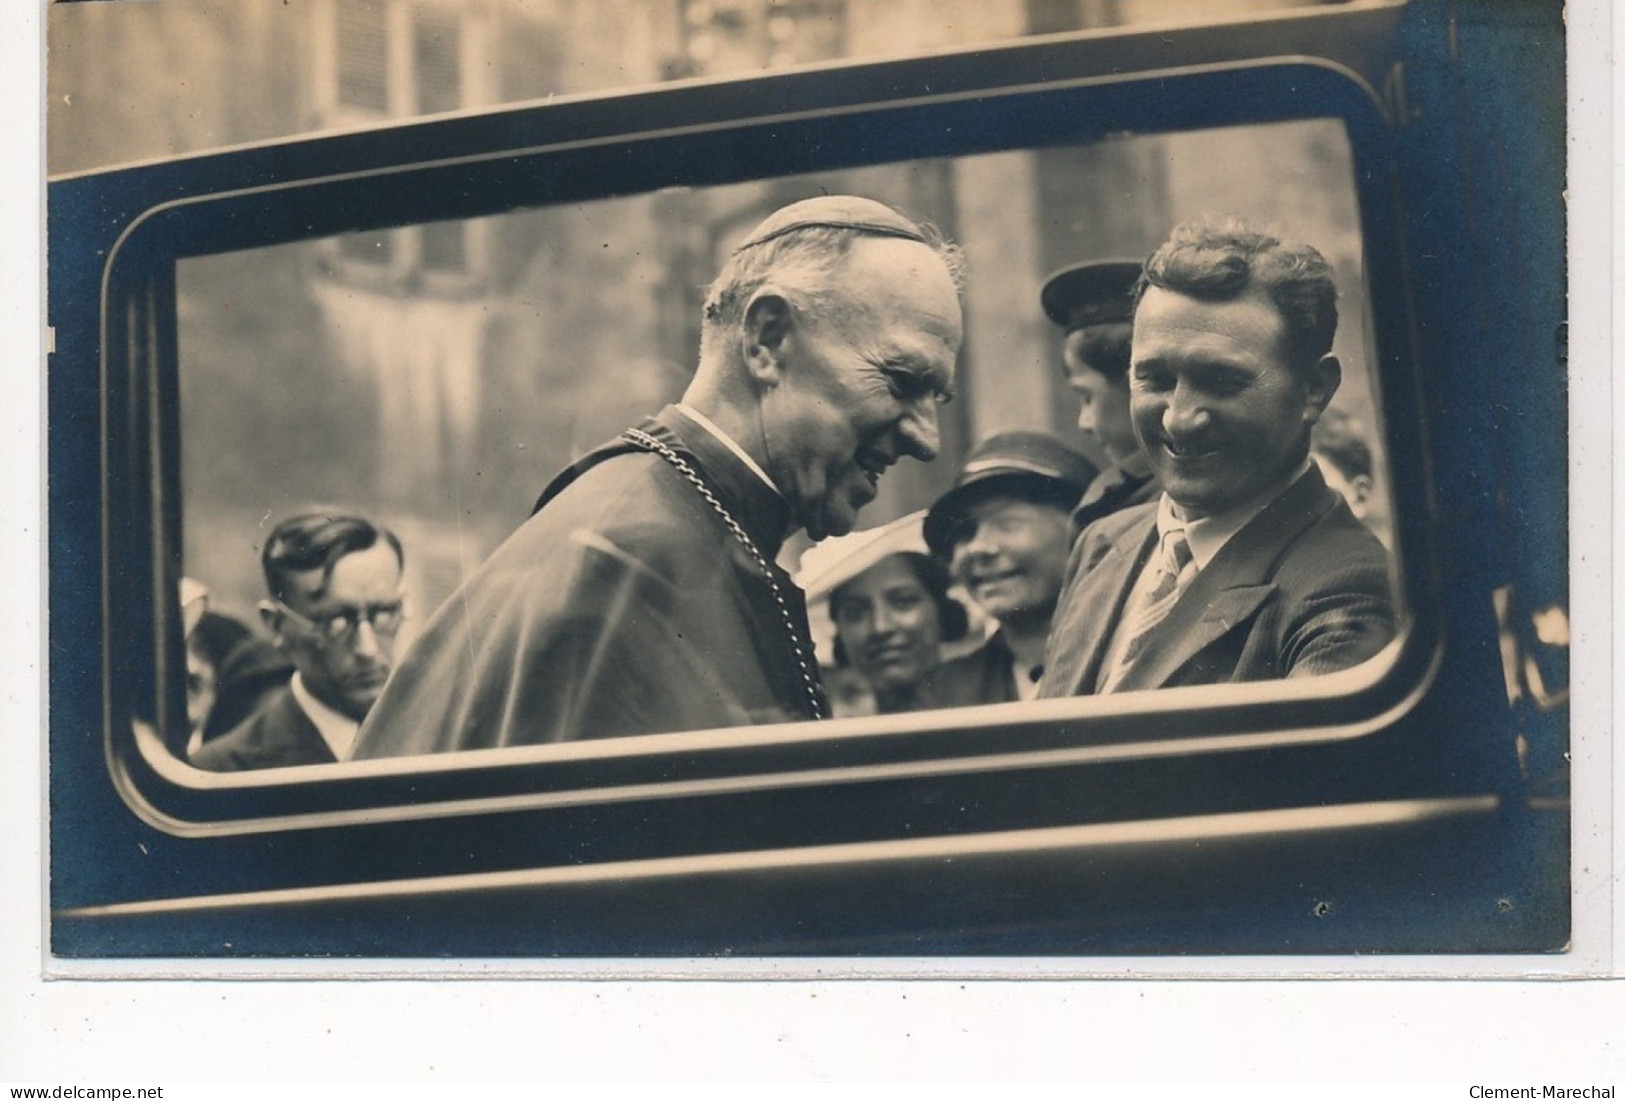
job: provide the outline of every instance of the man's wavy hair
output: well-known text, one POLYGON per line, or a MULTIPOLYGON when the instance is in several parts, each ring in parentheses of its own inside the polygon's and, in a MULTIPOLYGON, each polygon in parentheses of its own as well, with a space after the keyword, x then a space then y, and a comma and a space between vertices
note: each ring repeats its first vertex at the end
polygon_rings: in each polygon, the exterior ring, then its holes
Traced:
POLYGON ((289 595, 291 574, 322 570, 322 583, 310 596, 320 600, 330 582, 333 570, 339 559, 349 554, 366 550, 381 540, 392 549, 400 565, 404 567, 404 552, 399 538, 391 531, 356 514, 341 510, 311 510, 288 517, 277 524, 262 549, 262 566, 269 594, 274 600, 285 601, 289 595))
POLYGON ((1134 291, 1136 304, 1150 286, 1210 302, 1231 301, 1256 288, 1265 291, 1284 321, 1284 352, 1292 369, 1305 372, 1330 352, 1338 321, 1337 292, 1330 265, 1319 251, 1308 245, 1285 242, 1234 218, 1220 221, 1198 220, 1180 224, 1148 260, 1134 291))
MULTIPOLYGON (((831 277, 858 238, 909 238, 859 228, 815 225, 792 230, 734 251, 708 288, 703 310, 701 357, 716 335, 739 324, 750 296, 770 278, 792 285, 814 306, 828 305, 839 284, 831 277)), ((945 264, 956 289, 963 293, 966 263, 960 246, 948 240, 935 225, 927 222, 914 222, 924 244, 931 248, 945 264)))

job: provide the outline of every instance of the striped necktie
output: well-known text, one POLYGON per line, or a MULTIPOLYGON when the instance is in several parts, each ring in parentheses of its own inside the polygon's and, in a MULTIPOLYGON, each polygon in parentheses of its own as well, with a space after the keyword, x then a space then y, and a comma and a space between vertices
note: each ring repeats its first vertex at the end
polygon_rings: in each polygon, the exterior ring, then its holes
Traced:
POLYGON ((1136 607, 1129 612, 1120 628, 1127 639, 1102 689, 1105 693, 1112 691, 1141 654, 1152 632, 1168 614, 1195 571, 1192 553, 1183 529, 1177 528, 1163 534, 1156 558, 1157 577, 1136 607))

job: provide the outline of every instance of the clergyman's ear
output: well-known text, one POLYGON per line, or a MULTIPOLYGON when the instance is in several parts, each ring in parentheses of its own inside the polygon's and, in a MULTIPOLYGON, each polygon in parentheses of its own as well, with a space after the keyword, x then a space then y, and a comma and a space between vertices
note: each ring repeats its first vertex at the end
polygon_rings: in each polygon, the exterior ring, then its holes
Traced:
POLYGON ((745 306, 742 327, 742 355, 748 370, 757 381, 771 385, 776 384, 783 369, 782 354, 785 340, 793 324, 791 304, 781 293, 767 286, 756 292, 745 306))

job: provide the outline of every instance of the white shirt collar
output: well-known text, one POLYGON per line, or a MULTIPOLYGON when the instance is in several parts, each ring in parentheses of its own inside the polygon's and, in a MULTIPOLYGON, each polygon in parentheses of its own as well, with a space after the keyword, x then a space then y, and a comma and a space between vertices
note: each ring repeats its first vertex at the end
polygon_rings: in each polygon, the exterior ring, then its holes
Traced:
POLYGON ((713 436, 734 454, 750 470, 777 495, 782 496, 781 492, 766 472, 736 441, 702 413, 686 403, 677 403, 676 408, 713 436))
POLYGON ((1288 488, 1308 472, 1311 459, 1307 458, 1288 475, 1251 500, 1222 513, 1191 521, 1181 520, 1175 513, 1173 500, 1164 492, 1159 501, 1156 520, 1159 536, 1173 529, 1183 527, 1196 567, 1202 570, 1227 542, 1288 488))
POLYGON ((360 724, 354 720, 314 697, 305 685, 300 674, 296 671, 290 680, 290 687, 295 699, 325 741, 336 761, 345 761, 349 758, 360 724))

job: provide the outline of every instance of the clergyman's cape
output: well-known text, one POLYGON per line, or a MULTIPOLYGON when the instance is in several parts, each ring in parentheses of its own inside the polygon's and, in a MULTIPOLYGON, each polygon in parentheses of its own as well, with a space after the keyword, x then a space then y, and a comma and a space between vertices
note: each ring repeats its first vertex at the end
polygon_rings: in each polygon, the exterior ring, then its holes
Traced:
MULTIPOLYGON (((438 610, 393 675, 358 736, 354 758, 406 755, 786 721, 814 717, 788 628, 761 567, 695 487, 664 458, 617 440, 592 452, 553 481, 530 518, 438 610)), ((673 406, 638 426, 686 459, 772 562, 789 527, 785 502, 711 434, 673 406)), ((778 586, 807 655, 812 654, 801 591, 774 565, 778 586)))

